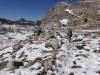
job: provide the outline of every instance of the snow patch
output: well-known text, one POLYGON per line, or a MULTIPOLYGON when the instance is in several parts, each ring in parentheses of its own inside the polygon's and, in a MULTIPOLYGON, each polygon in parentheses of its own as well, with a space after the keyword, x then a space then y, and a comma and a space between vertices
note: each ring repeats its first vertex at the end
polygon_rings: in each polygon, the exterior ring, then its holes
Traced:
POLYGON ((66 25, 68 24, 68 19, 61 19, 63 20, 59 20, 61 24, 66 25))
POLYGON ((66 9, 63 11, 70 12, 68 13, 73 14, 73 10, 67 9, 66 9))

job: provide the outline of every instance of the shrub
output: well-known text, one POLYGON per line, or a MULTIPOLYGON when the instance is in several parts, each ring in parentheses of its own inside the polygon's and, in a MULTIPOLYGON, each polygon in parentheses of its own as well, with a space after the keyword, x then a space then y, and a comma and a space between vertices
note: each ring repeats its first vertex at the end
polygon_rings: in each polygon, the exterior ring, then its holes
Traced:
POLYGON ((37 36, 40 36, 41 33, 43 33, 42 29, 38 29, 37 32, 37 36))
POLYGON ((79 49, 79 50, 84 49, 84 45, 76 45, 76 48, 79 49))

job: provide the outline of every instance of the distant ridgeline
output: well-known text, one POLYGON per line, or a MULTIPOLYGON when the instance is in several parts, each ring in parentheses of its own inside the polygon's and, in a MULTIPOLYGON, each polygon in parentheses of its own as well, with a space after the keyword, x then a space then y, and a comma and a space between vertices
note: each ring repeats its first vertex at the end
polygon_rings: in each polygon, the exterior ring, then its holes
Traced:
POLYGON ((28 21, 24 19, 21 19, 17 21, 9 20, 5 18, 0 18, 0 25, 4 24, 13 25, 13 24, 18 25, 36 25, 36 22, 32 21, 28 21))

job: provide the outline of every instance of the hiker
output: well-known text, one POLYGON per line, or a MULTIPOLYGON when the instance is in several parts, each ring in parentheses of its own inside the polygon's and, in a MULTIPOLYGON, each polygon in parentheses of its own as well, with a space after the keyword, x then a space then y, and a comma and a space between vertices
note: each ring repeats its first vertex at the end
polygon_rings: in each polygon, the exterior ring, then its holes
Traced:
POLYGON ((68 37, 69 42, 71 42, 72 32, 70 28, 69 27, 67 35, 68 37))

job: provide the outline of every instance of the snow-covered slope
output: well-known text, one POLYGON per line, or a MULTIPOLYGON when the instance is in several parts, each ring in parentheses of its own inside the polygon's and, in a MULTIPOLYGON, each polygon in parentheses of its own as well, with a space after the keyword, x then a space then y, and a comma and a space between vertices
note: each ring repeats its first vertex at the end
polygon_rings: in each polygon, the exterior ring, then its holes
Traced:
POLYGON ((64 34, 62 33, 59 34, 61 35, 55 35, 56 39, 63 42, 61 46, 58 50, 59 51, 53 51, 53 49, 51 48, 46 48, 45 45, 48 40, 47 41, 39 40, 31 40, 34 38, 33 33, 24 33, 24 35, 23 35, 20 33, 8 33, 4 35, 0 35, 0 39, 2 39, 0 42, 1 42, 0 47, 0 75, 54 75, 52 74, 59 75, 99 75, 100 71, 100 66, 99 62, 100 62, 99 58, 100 48, 100 38, 98 35, 92 34, 88 36, 88 35, 86 36, 87 31, 86 30, 84 34, 84 32, 80 30, 81 31, 74 31, 73 33, 72 42, 69 43, 68 39, 67 39, 64 37, 59 36, 64 34), (20 67, 14 68, 13 67, 12 63, 13 61, 22 62, 24 65, 20 67), (29 39, 30 35, 32 38, 29 39), (57 58, 55 58, 51 57, 53 56, 57 58))

